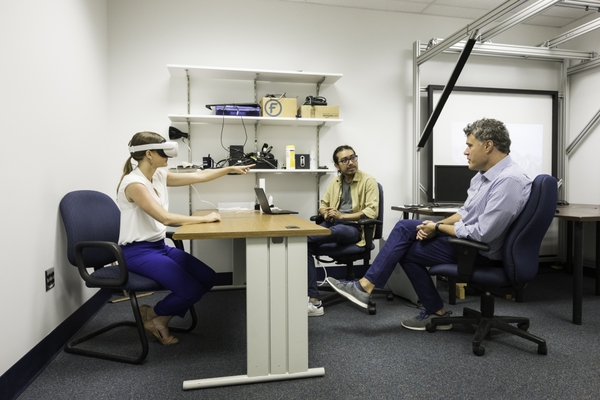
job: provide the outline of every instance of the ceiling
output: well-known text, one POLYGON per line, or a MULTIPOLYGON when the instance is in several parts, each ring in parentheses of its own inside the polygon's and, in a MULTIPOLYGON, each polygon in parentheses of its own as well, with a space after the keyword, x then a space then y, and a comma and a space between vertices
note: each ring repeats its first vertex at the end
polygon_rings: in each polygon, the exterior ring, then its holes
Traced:
MULTIPOLYGON (((280 0, 287 1, 321 4, 334 6, 386 11, 419 14, 423 15, 449 17, 464 18, 475 20, 507 1, 505 0, 280 0)), ((526 24, 548 27, 562 28, 593 13, 600 15, 600 1, 563 0, 561 5, 555 5, 522 23, 526 24), (585 10, 585 5, 589 6, 590 10, 585 10)), ((523 6, 519 7, 516 11, 530 6, 535 1, 527 1, 523 6)))

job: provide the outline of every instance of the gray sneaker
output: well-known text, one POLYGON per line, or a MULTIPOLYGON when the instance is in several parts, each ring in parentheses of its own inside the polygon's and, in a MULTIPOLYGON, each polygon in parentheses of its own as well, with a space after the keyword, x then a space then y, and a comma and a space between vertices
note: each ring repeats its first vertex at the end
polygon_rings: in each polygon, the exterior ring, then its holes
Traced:
POLYGON ((350 300, 354 303, 364 308, 368 308, 369 298, 370 300, 370 294, 366 292, 360 286, 360 282, 351 280, 345 281, 339 281, 333 278, 329 277, 326 280, 333 289, 340 294, 350 300))
MULTIPOLYGON (((422 310, 418 316, 402 321, 402 326, 408 329, 421 331, 426 330, 427 323, 431 323, 432 318, 446 316, 448 316, 452 313, 449 311, 442 315, 433 314, 429 315, 426 310, 422 310)), ((436 330, 448 330, 452 329, 452 324, 448 324, 444 325, 436 325, 436 330)))

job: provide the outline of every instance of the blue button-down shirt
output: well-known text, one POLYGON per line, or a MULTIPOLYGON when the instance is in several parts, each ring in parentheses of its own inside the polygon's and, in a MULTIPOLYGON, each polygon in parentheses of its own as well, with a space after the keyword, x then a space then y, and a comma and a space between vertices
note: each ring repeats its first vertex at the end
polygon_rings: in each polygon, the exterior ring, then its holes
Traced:
POLYGON ((518 165, 512 161, 511 156, 507 156, 484 173, 478 173, 472 178, 468 192, 468 197, 464 205, 458 211, 462 218, 455 224, 455 233, 457 237, 470 239, 486 243, 490 246, 490 251, 480 253, 493 260, 501 260, 503 243, 509 226, 513 222, 523 209, 530 195, 532 181, 518 165))

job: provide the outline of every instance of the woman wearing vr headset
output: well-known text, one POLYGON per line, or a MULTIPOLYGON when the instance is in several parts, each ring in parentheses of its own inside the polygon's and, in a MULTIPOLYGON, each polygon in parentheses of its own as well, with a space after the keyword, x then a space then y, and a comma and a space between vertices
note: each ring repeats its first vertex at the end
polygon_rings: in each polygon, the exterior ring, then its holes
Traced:
POLYGON ((178 339, 169 334, 168 323, 175 316, 184 317, 187 310, 212 288, 215 278, 215 272, 206 264, 189 254, 165 244, 166 226, 177 226, 188 224, 218 222, 221 218, 216 211, 205 216, 190 216, 171 213, 167 210, 169 203, 167 186, 181 186, 210 181, 231 173, 246 174, 252 165, 228 167, 181 174, 169 172, 163 167, 167 167, 168 159, 177 155, 177 142, 167 142, 161 135, 151 132, 140 132, 135 134, 129 143, 130 156, 125 163, 121 180, 117 189, 117 202, 121 212, 119 244, 123 251, 129 270, 155 280, 171 292, 153 307, 141 304, 140 311, 145 329, 153 335, 164 345, 178 344, 178 339), (132 159, 137 162, 136 168, 132 164, 132 159))

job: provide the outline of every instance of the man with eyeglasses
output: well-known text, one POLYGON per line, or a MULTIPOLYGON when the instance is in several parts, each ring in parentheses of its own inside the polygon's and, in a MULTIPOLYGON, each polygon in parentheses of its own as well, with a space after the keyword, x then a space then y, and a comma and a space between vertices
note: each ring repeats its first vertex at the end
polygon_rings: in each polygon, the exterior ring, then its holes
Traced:
MULTIPOLYGON (((511 141, 506 126, 498 120, 484 118, 465 126, 466 148, 464 152, 471 170, 480 171, 472 178, 466 201, 456 214, 439 221, 400 220, 394 227, 387 240, 363 278, 358 281, 347 281, 341 282, 331 278, 326 279, 336 291, 363 308, 367 308, 370 294, 375 287, 383 287, 399 263, 409 278, 423 306, 419 315, 402 321, 402 326, 408 329, 424 331, 433 317, 446 315, 444 304, 427 270, 427 266, 447 263, 456 264, 456 248, 447 241, 449 237, 467 238, 490 244, 490 250, 478 254, 478 264, 493 267, 501 260, 503 243, 509 227, 523 209, 530 195, 532 181, 509 156, 511 141)), ((438 330, 450 330, 453 325, 437 325, 438 330)))
POLYGON ((324 221, 321 225, 331 230, 331 234, 326 236, 308 236, 308 316, 321 316, 325 313, 319 297, 316 269, 314 259, 314 253, 319 246, 325 243, 333 243, 348 244, 355 243, 359 246, 365 246, 364 233, 355 221, 364 218, 376 218, 379 213, 379 191, 377 181, 371 176, 359 170, 358 165, 358 157, 351 146, 343 145, 335 149, 333 156, 334 165, 338 171, 338 176, 329 183, 327 191, 320 202, 319 213, 324 217, 324 221))

